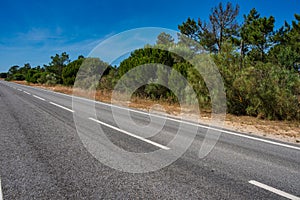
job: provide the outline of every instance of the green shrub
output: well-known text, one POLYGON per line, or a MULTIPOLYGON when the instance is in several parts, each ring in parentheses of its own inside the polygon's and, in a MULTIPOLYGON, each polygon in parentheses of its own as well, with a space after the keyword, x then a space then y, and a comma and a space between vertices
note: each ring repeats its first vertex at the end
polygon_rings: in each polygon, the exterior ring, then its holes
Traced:
POLYGON ((300 104, 296 96, 300 94, 300 80, 298 74, 290 70, 283 69, 278 66, 268 63, 266 64, 262 63, 258 63, 254 66, 248 67, 242 70, 234 81, 233 86, 238 90, 241 95, 242 99, 246 102, 247 106, 245 110, 246 114, 263 118, 272 119, 288 120, 295 119, 299 119, 300 104))
POLYGON ((17 73, 13 75, 13 80, 21 81, 25 80, 25 76, 23 74, 17 73))

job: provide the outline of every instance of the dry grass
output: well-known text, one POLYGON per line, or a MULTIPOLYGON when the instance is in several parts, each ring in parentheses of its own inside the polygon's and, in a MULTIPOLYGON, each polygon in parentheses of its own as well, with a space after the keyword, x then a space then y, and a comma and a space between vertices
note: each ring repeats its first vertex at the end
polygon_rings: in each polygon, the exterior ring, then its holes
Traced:
MULTIPOLYGON (((225 119, 224 128, 242 132, 247 133, 254 134, 267 137, 281 140, 290 142, 300 143, 300 121, 276 121, 264 120, 253 117, 247 116, 238 116, 227 114, 225 119)), ((200 122, 204 124, 210 124, 211 120, 211 115, 209 111, 205 110, 201 110, 201 116, 194 114, 195 108, 186 108, 184 111, 184 116, 181 115, 181 107, 177 104, 172 104, 165 101, 160 100, 154 101, 149 99, 133 97, 130 101, 122 102, 117 103, 126 106, 147 111, 151 111, 151 109, 155 108, 155 112, 164 112, 170 115, 177 117, 183 117, 188 120, 195 120, 200 122)), ((95 100, 108 103, 112 103, 112 93, 109 91, 102 90, 95 93, 79 90, 73 91, 73 88, 59 85, 53 86, 49 86, 37 84, 29 84, 24 81, 15 81, 16 83, 39 87, 62 93, 84 97, 95 100)), ((117 94, 117 99, 122 99, 122 94, 117 94)))

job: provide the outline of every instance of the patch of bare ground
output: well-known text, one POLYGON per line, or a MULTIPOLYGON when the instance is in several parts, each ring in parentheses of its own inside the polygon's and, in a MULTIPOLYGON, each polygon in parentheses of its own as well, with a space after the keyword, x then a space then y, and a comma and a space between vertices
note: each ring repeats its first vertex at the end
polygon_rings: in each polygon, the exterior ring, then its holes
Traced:
MULTIPOLYGON (((249 116, 238 116, 227 114, 222 128, 232 130, 279 140, 287 142, 296 143, 300 143, 300 121, 275 121, 265 120, 249 116)), ((171 103, 161 100, 154 101, 149 99, 133 97, 129 102, 119 102, 119 104, 141 110, 159 113, 164 113, 173 117, 181 118, 186 120, 195 121, 204 124, 209 125, 211 121, 211 113, 207 110, 201 110, 199 118, 199 113, 195 115, 195 108, 185 108, 182 113, 180 106, 175 103, 171 103)), ((54 86, 50 86, 38 84, 29 84, 25 81, 13 81, 17 83, 28 85, 36 87, 40 87, 46 89, 67 94, 79 96, 97 100, 102 102, 111 103, 111 99, 112 95, 110 91, 101 90, 96 92, 96 93, 79 90, 73 91, 73 88, 59 85, 54 86)))

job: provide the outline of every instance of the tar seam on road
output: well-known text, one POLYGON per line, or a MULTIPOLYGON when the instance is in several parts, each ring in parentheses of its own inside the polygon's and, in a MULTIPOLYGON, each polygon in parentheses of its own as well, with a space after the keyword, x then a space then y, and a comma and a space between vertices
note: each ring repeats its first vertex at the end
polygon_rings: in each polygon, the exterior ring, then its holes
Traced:
POLYGON ((2 191, 1 178, 0 180, 0 200, 3 200, 3 195, 2 191))
POLYGON ((45 99, 35 95, 32 96, 34 97, 41 100, 45 101, 45 99))
POLYGON ((261 188, 262 188, 269 191, 281 196, 282 196, 289 199, 296 200, 300 200, 300 198, 291 194, 285 192, 272 187, 259 182, 254 180, 250 180, 249 183, 261 188))
POLYGON ((96 119, 89 117, 89 119, 93 121, 108 127, 112 129, 116 130, 130 136, 140 140, 147 143, 151 144, 165 150, 169 150, 170 148, 166 146, 160 144, 144 138, 133 134, 126 131, 110 125, 96 119))
POLYGON ((48 102, 51 104, 66 110, 71 112, 75 112, 74 111, 70 109, 55 103, 51 102, 48 102))
POLYGON ((39 88, 35 88, 30 86, 23 86, 31 88, 33 89, 40 90, 50 93, 53 93, 64 96, 67 96, 71 98, 75 98, 80 99, 87 101, 93 102, 95 103, 104 105, 114 107, 125 110, 128 110, 133 112, 142 114, 147 115, 151 115, 155 117, 166 119, 177 122, 184 123, 189 125, 196 126, 213 130, 219 131, 222 133, 224 133, 236 136, 258 141, 283 147, 294 149, 300 151, 300 147, 297 147, 295 146, 273 141, 246 135, 237 133, 235 132, 224 130, 217 128, 211 127, 204 125, 198 124, 191 122, 183 121, 172 118, 168 118, 168 116, 163 116, 149 113, 132 109, 124 107, 114 105, 96 101, 80 97, 73 96, 66 94, 61 93, 43 89, 39 88))

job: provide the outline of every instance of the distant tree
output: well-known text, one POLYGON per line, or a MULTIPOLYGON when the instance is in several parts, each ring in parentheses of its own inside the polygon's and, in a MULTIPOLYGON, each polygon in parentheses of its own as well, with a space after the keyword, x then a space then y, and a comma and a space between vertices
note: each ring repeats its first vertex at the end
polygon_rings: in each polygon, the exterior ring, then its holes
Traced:
POLYGON ((29 69, 26 75, 26 81, 32 83, 37 83, 37 77, 38 76, 34 75, 38 73, 38 70, 34 69, 30 69, 30 71, 29 69))
POLYGON ((74 85, 75 79, 78 71, 84 60, 84 57, 79 56, 78 59, 72 62, 71 62, 65 67, 64 68, 62 72, 62 77, 64 86, 65 85, 74 85))
POLYGON ((170 52, 163 50, 155 48, 145 48, 143 49, 138 49, 131 53, 130 57, 122 61, 120 64, 118 71, 120 77, 122 76, 131 69, 136 67, 140 65, 151 63, 157 63, 169 66, 172 66, 174 62, 174 58, 170 52))
POLYGON ((7 73, 3 72, 4 73, 0 73, 0 78, 7 78, 7 73))
POLYGON ((292 70, 299 71, 300 67, 300 53, 299 55, 300 49, 300 15, 295 14, 295 17, 297 21, 292 21, 292 26, 285 22, 284 26, 283 26, 278 30, 274 36, 274 39, 273 39, 276 44, 270 51, 269 54, 269 61, 273 63, 277 64, 287 69, 292 70))
POLYGON ((32 68, 27 67, 27 71, 26 69, 27 73, 25 75, 25 79, 27 82, 34 83, 38 83, 38 79, 42 76, 42 72, 43 74, 45 70, 39 66, 32 68))
POLYGON ((25 76, 24 75, 20 73, 17 73, 13 75, 13 80, 21 81, 25 80, 25 76))
POLYGON ((37 70, 43 72, 46 70, 38 65, 38 66, 34 68, 37 70))
POLYGON ((173 69, 170 74, 168 81, 168 85, 172 88, 174 93, 176 93, 178 99, 180 100, 184 100, 184 90, 186 87, 186 83, 183 79, 182 76, 186 78, 187 78, 187 75, 189 68, 192 66, 188 63, 185 62, 181 63, 177 63, 173 65, 173 69))
POLYGON ((27 74, 28 70, 32 69, 31 68, 31 67, 30 63, 25 63, 27 64, 23 64, 25 65, 23 66, 21 71, 23 74, 27 74))
POLYGON ((52 61, 48 64, 50 65, 45 65, 45 67, 46 71, 50 73, 54 73, 56 76, 58 84, 59 83, 63 83, 62 78, 62 72, 64 67, 70 62, 69 55, 65 52, 64 51, 61 55, 57 54, 55 56, 51 56, 52 61))
POLYGON ((45 74, 46 76, 45 75, 46 85, 57 85, 55 84, 59 83, 57 77, 57 75, 53 73, 47 73, 45 74))
POLYGON ((105 71, 102 76, 99 83, 98 89, 111 90, 113 90, 115 85, 117 81, 116 77, 117 73, 117 69, 118 68, 109 66, 105 71))
POLYGON ((17 65, 13 65, 15 66, 10 67, 7 73, 7 77, 6 80, 13 80, 14 78, 14 74, 15 76, 16 72, 17 74, 20 67, 17 65))
POLYGON ((11 69, 8 70, 8 74, 13 74, 17 73, 20 67, 17 65, 15 65, 9 68, 11 69))
POLYGON ((162 33, 158 35, 157 39, 156 44, 160 45, 164 45, 168 46, 174 43, 174 39, 171 35, 164 32, 162 32, 162 33))
POLYGON ((79 59, 77 60, 81 59, 85 57, 83 55, 79 55, 77 59, 79 59))
POLYGON ((229 1, 224 8, 221 2, 217 7, 213 8, 209 17, 209 23, 205 22, 199 18, 197 23, 194 19, 189 18, 183 24, 178 26, 178 28, 182 34, 184 34, 198 42, 208 50, 212 52, 221 52, 223 43, 228 40, 232 40, 234 35, 237 35, 238 25, 236 18, 239 12, 239 6, 237 5, 234 7, 229 1))
MULTIPOLYGON (((216 44, 217 44, 218 52, 221 52, 223 43, 229 39, 232 39, 232 35, 233 36, 237 34, 238 26, 239 28, 237 21, 236 23, 236 18, 239 12, 239 6, 237 5, 234 7, 229 1, 226 5, 226 7, 223 7, 222 3, 220 2, 218 6, 212 9, 212 13, 209 17, 212 28, 212 30, 211 31, 214 37, 216 44)), ((199 19, 198 22, 199 26, 205 31, 209 32, 205 26, 203 26, 203 22, 199 19)))
POLYGON ((270 18, 264 17, 260 17, 260 15, 255 8, 253 8, 248 15, 244 15, 244 23, 242 27, 241 28, 241 38, 243 43, 241 53, 242 51, 242 55, 248 54, 253 61, 264 61, 266 57, 265 56, 267 52, 272 45, 272 38, 274 35, 274 26, 275 20, 273 16, 268 17, 270 18))
MULTIPOLYGON (((110 66, 106 63, 98 58, 85 58, 82 63, 80 67, 80 69, 77 73, 74 86, 77 88, 89 90, 90 89, 95 89, 99 86, 99 82, 102 76, 107 74, 108 72, 109 74, 109 68, 110 66)), ((81 59, 80 60, 79 58, 78 63, 74 63, 73 67, 73 71, 76 71, 81 59)))
POLYGON ((200 42, 200 37, 201 31, 199 26, 195 20, 188 17, 188 19, 180 25, 178 25, 178 29, 179 29, 181 33, 189 37, 189 38, 194 40, 200 42))

